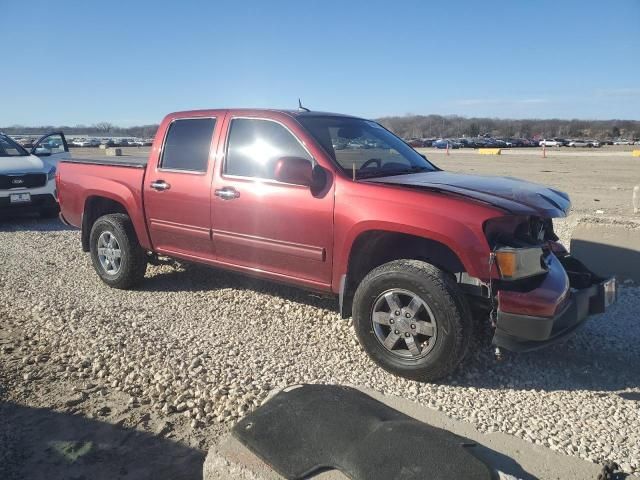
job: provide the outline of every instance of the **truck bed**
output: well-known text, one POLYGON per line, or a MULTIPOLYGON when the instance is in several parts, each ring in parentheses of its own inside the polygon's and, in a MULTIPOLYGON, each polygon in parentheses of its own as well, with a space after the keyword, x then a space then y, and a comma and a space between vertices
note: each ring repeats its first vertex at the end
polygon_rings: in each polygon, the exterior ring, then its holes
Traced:
MULTIPOLYGON (((128 156, 124 157, 88 156, 84 158, 65 159, 59 162, 57 174, 57 191, 60 204, 64 206, 63 216, 66 223, 78 227, 82 227, 85 210, 91 208, 91 203, 98 197, 102 201, 121 201, 122 207, 128 212, 141 244, 147 248, 151 245, 147 235, 143 204, 143 185, 147 157, 128 156)), ((83 248, 87 247, 86 240, 83 236, 83 248)))
POLYGON ((96 165, 117 166, 133 168, 140 168, 144 169, 146 167, 148 160, 148 156, 127 156, 125 157, 95 157, 75 158, 61 160, 61 162, 68 163, 91 164, 96 165))

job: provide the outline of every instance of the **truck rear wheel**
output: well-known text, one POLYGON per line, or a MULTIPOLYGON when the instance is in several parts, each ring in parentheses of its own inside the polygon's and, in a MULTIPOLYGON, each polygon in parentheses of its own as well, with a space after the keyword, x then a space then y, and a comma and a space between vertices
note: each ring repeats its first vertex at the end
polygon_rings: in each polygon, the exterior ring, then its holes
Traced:
POLYGON ((455 369, 466 355, 472 330, 471 318, 466 300, 453 279, 435 266, 418 260, 397 260, 382 265, 374 269, 362 280, 355 293, 353 304, 353 316, 356 333, 361 344, 372 360, 386 370, 398 375, 414 380, 431 381, 444 377, 455 369))
POLYGON ((126 214, 117 213, 102 216, 93 224, 90 234, 90 247, 91 257, 94 268, 103 282, 114 288, 123 289, 128 289, 140 283, 144 277, 147 265, 147 258, 146 253, 139 243, 130 219, 126 214))

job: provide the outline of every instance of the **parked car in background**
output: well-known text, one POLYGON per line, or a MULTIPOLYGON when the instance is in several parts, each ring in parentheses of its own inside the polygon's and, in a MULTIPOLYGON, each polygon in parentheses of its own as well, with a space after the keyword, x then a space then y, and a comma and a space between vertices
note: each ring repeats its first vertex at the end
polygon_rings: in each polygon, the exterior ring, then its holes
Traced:
POLYGON ((433 147, 437 149, 447 149, 445 148, 453 149, 457 149, 461 148, 461 144, 452 140, 448 139, 439 139, 432 143, 432 147, 433 147))
MULTIPOLYGON (((342 317, 352 317, 357 338, 372 360, 392 373, 419 380, 436 380, 452 372, 464 357, 475 333, 481 328, 490 329, 495 347, 518 351, 537 349, 569 337, 590 314, 601 313, 616 299, 616 280, 596 277, 558 243, 551 219, 567 215, 571 204, 565 192, 517 179, 444 172, 376 122, 350 116, 325 113, 272 110, 203 110, 173 113, 164 118, 148 158, 70 160, 62 162, 57 179, 63 221, 80 228, 81 249, 88 252, 97 275, 108 287, 129 289, 143 280, 148 262, 167 256, 257 276, 336 296, 342 317), (336 151, 332 146, 340 137, 354 147, 336 151), (373 141, 379 148, 364 147, 373 141)), ((248 341, 260 341, 260 332, 247 332, 248 341)), ((276 321, 265 328, 279 328, 276 321)))
POLYGON ((590 147, 597 148, 601 147, 601 142, 597 140, 587 140, 588 143, 590 147))
POLYGON ((34 142, 32 138, 27 137, 23 137, 16 141, 20 144, 20 145, 26 149, 29 149, 33 147, 34 142))
POLYGON ((97 147, 101 144, 100 140, 93 138, 76 138, 78 139, 74 139, 69 143, 73 146, 78 147, 97 147))
POLYGON ((458 140, 461 145, 461 148, 476 148, 476 144, 473 139, 469 138, 462 138, 458 140))
POLYGON ((44 217, 56 216, 58 212, 58 207, 55 182, 55 176, 59 160, 71 158, 66 140, 62 132, 53 132, 43 136, 34 143, 30 152, 6 135, 0 134, 0 213, 4 214, 31 211, 39 212, 44 217))
POLYGON ((555 139, 544 139, 539 142, 539 146, 552 147, 559 147, 563 146, 563 142, 555 139))
POLYGON ((587 140, 581 139, 575 139, 577 140, 572 140, 568 142, 568 146, 571 147, 588 147, 593 145, 587 140))
POLYGON ((618 139, 614 141, 613 140, 613 145, 632 145, 633 143, 632 141, 625 139, 618 139))
POLYGON ((505 139, 506 145, 508 147, 521 148, 531 146, 531 143, 525 139, 519 138, 507 138, 509 139, 505 139))

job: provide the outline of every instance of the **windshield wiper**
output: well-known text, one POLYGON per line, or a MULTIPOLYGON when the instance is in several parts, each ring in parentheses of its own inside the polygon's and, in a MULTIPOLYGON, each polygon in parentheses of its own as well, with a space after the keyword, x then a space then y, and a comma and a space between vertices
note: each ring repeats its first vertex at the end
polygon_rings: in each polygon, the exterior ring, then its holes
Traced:
POLYGON ((407 168, 390 170, 378 169, 367 171, 362 172, 358 171, 356 173, 356 178, 369 178, 390 176, 406 174, 415 173, 426 171, 433 171, 433 169, 429 167, 425 166, 412 166, 407 168))

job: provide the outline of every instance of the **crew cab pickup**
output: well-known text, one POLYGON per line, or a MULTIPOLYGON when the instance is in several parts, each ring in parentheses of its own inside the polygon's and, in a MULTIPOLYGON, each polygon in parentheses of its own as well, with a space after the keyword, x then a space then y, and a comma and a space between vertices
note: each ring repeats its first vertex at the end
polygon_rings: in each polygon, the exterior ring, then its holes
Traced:
POLYGON ((89 253, 98 276, 109 286, 127 290, 142 280, 148 263, 167 257, 206 264, 337 296, 342 317, 352 316, 359 341, 371 358, 386 370, 410 378, 432 381, 449 373, 463 360, 477 321, 484 321, 493 332, 493 346, 515 351, 533 350, 568 337, 591 314, 601 313, 616 297, 616 281, 595 276, 557 242, 551 219, 566 216, 571 204, 566 193, 517 179, 446 173, 376 122, 350 116, 306 111, 246 110, 193 110, 170 114, 162 121, 147 159, 103 160, 64 159, 56 175, 62 220, 81 229, 82 249, 89 253))

